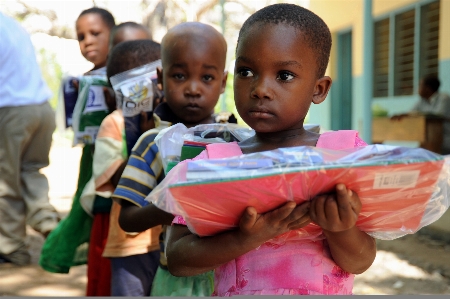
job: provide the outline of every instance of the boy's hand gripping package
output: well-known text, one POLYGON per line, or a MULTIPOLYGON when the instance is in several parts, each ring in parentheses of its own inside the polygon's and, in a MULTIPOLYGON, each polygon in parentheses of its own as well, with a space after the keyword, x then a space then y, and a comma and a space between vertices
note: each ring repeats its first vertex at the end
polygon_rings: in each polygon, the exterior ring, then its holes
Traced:
MULTIPOLYGON (((237 227, 240 219, 246 207, 254 206, 260 214, 274 209, 289 201, 300 203, 311 199, 317 195, 333 191, 337 183, 343 183, 358 194, 362 204, 362 208, 356 225, 362 230, 379 239, 393 239, 416 232, 421 228, 437 220, 449 208, 450 184, 450 157, 446 158, 421 148, 410 148, 381 145, 368 145, 368 146, 339 151, 305 146, 280 149, 214 160, 208 149, 200 155, 208 160, 195 159, 183 161, 174 167, 146 199, 158 207, 173 214, 183 216, 190 230, 200 236, 209 236, 237 227)), ((322 239, 321 228, 312 223, 305 227, 285 234, 288 238, 322 239)))
POLYGON ((141 112, 145 112, 148 119, 152 120, 155 103, 161 100, 163 96, 161 91, 157 88, 157 67, 161 67, 161 59, 115 75, 110 78, 111 83, 116 95, 117 106, 122 110, 125 122, 125 132, 128 154, 130 154, 132 148, 142 133, 140 126, 141 120, 141 112))

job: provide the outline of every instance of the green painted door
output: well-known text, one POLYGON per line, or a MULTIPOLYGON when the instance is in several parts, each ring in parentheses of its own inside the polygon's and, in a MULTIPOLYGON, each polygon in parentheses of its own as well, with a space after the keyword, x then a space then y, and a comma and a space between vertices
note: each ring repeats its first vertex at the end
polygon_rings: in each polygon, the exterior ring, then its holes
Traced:
POLYGON ((332 93, 331 112, 331 126, 332 130, 352 129, 352 31, 347 31, 338 34, 337 41, 337 78, 334 80, 332 93))

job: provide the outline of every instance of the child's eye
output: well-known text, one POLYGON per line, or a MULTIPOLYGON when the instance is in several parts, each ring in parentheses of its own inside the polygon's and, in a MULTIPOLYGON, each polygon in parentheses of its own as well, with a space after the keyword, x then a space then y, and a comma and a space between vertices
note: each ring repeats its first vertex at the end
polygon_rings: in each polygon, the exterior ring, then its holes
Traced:
POLYGON ((204 77, 203 75, 203 80, 207 82, 209 82, 213 80, 215 78, 213 76, 209 75, 205 75, 204 77))
POLYGON ((92 32, 93 37, 94 36, 97 36, 101 33, 97 32, 92 32))
POLYGON ((178 80, 182 80, 186 77, 182 74, 174 74, 172 77, 178 80))
POLYGON ((248 69, 239 69, 237 72, 239 76, 244 77, 253 77, 253 73, 248 69))
POLYGON ((283 71, 279 73, 277 77, 277 80, 284 81, 290 81, 295 77, 292 73, 285 71, 283 71))
POLYGON ((78 35, 77 37, 79 42, 83 41, 84 39, 84 35, 78 35))

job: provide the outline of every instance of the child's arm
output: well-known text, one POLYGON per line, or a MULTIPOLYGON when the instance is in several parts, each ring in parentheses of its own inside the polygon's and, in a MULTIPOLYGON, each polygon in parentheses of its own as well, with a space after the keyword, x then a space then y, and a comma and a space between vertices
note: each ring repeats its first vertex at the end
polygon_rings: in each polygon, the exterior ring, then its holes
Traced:
POLYGON ((95 143, 95 150, 93 154, 93 175, 96 191, 105 192, 105 191, 114 192, 117 185, 117 181, 123 171, 123 169, 126 164, 123 157, 123 146, 122 133, 124 124, 122 115, 116 111, 106 116, 101 123, 95 143))
MULTIPOLYGON (((131 232, 141 232, 161 224, 170 225, 173 219, 173 215, 165 212, 159 209, 152 204, 142 207, 142 208, 126 200, 119 200, 121 207, 121 211, 119 217, 119 224, 124 231, 131 232)), ((125 160, 119 167, 111 179, 111 183, 116 187, 127 164, 125 160)))
POLYGON ((267 241, 290 230, 298 229, 307 225, 311 221, 308 214, 309 208, 309 202, 296 206, 295 202, 289 202, 284 205, 270 212, 258 215, 254 207, 248 207, 241 218, 238 229, 226 232, 210 237, 199 237, 191 233, 185 226, 177 225, 170 226, 166 253, 168 262, 169 271, 176 276, 192 276, 212 270, 223 264, 236 258, 256 248, 267 241))
POLYGON ((119 217, 119 224, 124 231, 129 232, 141 232, 156 226, 161 225, 170 225, 174 217, 172 214, 166 212, 159 209, 152 204, 143 207, 139 207, 132 203, 125 200, 121 200, 121 211, 119 217))
POLYGON ((344 184, 336 184, 336 194, 322 195, 318 196, 311 201, 310 216, 312 221, 322 227, 325 236, 328 242, 333 260, 344 270, 351 273, 358 274, 362 273, 370 267, 374 260, 376 255, 376 245, 375 240, 364 232, 360 231, 355 225, 361 208, 361 203, 357 194, 347 189, 344 184))
POLYGON ((144 199, 163 178, 164 174, 162 163, 159 158, 157 145, 155 144, 154 139, 159 132, 148 131, 141 136, 134 147, 116 188, 113 197, 117 201, 121 204, 121 209, 119 217, 119 224, 124 231, 131 232, 141 232, 158 225, 165 224, 170 224, 174 216, 157 208, 144 199))
POLYGON ((116 188, 120 179, 121 176, 127 164, 127 160, 125 160, 118 168, 114 174, 112 176, 110 180, 111 184, 116 188))

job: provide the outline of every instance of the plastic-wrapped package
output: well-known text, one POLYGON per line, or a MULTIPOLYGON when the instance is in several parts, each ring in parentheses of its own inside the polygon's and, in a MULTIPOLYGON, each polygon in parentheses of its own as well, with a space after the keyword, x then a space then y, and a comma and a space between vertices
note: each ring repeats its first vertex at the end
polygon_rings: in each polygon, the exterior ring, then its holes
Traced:
POLYGON ((64 113, 65 127, 67 128, 72 126, 72 118, 74 110, 78 96, 78 91, 77 87, 74 82, 79 82, 79 79, 77 77, 69 76, 62 79, 61 91, 62 99, 63 99, 64 113))
POLYGON ((79 89, 78 97, 75 104, 72 116, 72 127, 74 131, 74 145, 81 144, 94 144, 101 123, 106 116, 110 113, 104 97, 103 87, 109 87, 109 83, 107 80, 106 75, 87 75, 79 78, 79 89))
POLYGON ((79 78, 72 76, 65 76, 61 79, 61 83, 59 87, 58 94, 57 103, 55 111, 55 117, 57 129, 62 134, 67 128, 72 127, 72 120, 73 114, 78 96, 78 90, 77 85, 79 81, 79 78))
MULTIPOLYGON (((393 239, 412 233, 437 220, 449 208, 450 159, 420 148, 411 148, 382 145, 371 145, 339 151, 312 147, 303 147, 281 148, 276 150, 237 156, 231 158, 187 161, 178 164, 169 172, 163 182, 156 187, 147 199, 163 210, 184 217, 190 230, 200 236, 208 236, 236 227, 246 206, 254 206, 259 213, 267 212, 291 200, 300 203, 310 199, 317 195, 332 191, 337 183, 343 183, 358 194, 363 206, 356 224, 360 229, 379 239, 393 239)), ((312 223, 304 228, 284 234, 286 238, 322 239, 321 228, 312 223)), ((282 242, 283 238, 277 238, 282 242)))
POLYGON ((146 112, 148 120, 153 118, 154 101, 157 99, 162 99, 162 92, 157 87, 157 77, 156 68, 161 66, 161 59, 115 75, 110 78, 111 84, 115 91, 118 108, 122 109, 125 122, 125 132, 128 154, 130 154, 132 148, 142 134, 140 126, 141 114, 142 111, 146 112))
POLYGON ((178 123, 163 130, 159 133, 155 139, 163 164, 164 171, 167 173, 174 165, 181 161, 182 149, 185 141, 193 141, 201 143, 220 143, 244 140, 254 135, 254 130, 234 124, 221 124, 223 123, 199 125, 189 128, 182 124, 178 123))
MULTIPOLYGON (((164 169, 166 173, 175 165, 182 160, 182 149, 186 141, 190 141, 202 143, 221 143, 225 142, 242 141, 251 137, 255 134, 254 130, 250 128, 241 126, 237 124, 227 123, 205 124, 196 126, 189 128, 182 124, 178 123, 161 131, 155 139, 155 142, 160 150, 160 153, 164 169)), ((311 124, 305 124, 304 128, 313 132, 319 133, 320 129, 319 125, 311 124)))

